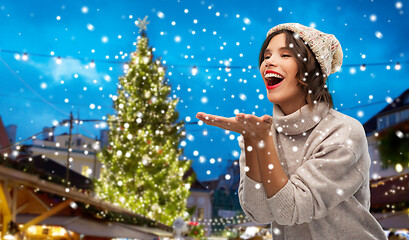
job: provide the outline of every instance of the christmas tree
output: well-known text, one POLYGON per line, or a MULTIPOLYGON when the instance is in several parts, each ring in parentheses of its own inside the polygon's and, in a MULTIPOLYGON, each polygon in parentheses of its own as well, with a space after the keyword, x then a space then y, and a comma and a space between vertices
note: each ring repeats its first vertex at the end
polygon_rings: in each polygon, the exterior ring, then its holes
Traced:
POLYGON ((116 114, 108 116, 109 130, 109 145, 100 152, 99 159, 104 167, 99 181, 96 185, 96 192, 102 199, 121 206, 165 224, 171 225, 174 219, 180 216, 187 217, 186 204, 192 177, 184 180, 183 176, 190 166, 190 162, 179 159, 183 151, 178 146, 184 136, 183 121, 178 121, 178 112, 175 110, 178 100, 170 97, 171 88, 165 77, 165 70, 160 60, 154 60, 152 50, 148 44, 148 38, 146 34, 146 17, 143 21, 139 20, 140 36, 138 36, 136 52, 132 53, 130 62, 124 76, 119 78, 117 96, 112 96, 116 114))

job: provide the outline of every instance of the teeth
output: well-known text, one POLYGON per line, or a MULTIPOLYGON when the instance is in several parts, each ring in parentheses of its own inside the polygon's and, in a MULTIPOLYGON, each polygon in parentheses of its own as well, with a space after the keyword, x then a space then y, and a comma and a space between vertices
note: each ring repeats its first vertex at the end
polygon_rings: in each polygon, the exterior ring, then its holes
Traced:
POLYGON ((272 77, 283 79, 284 78, 280 75, 273 73, 268 73, 264 76, 267 78, 272 77))

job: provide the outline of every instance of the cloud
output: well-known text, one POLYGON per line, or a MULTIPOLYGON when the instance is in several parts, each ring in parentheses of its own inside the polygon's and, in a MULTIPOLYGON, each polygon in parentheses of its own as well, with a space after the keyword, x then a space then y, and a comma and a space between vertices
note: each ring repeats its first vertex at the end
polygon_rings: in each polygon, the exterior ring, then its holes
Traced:
POLYGON ((67 83, 74 80, 79 81, 85 81, 85 83, 91 84, 96 80, 101 83, 105 81, 106 75, 105 73, 101 73, 97 71, 97 67, 90 67, 89 64, 83 64, 80 60, 74 59, 63 59, 59 65, 54 59, 50 59, 49 61, 45 63, 29 61, 31 65, 37 69, 45 75, 52 78, 54 83, 59 83, 63 81, 67 83))

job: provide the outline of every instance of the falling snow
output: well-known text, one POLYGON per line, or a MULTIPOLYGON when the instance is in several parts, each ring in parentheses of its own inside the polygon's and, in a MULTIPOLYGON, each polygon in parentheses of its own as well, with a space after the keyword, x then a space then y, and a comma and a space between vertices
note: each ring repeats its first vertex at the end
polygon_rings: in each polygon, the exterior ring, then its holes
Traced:
POLYGON ((276 228, 273 228, 273 233, 276 235, 280 235, 281 233, 280 229, 276 228))
POLYGON ((397 137, 402 139, 403 137, 404 139, 404 133, 402 131, 398 130, 397 132, 396 130, 396 135, 397 137))
MULTIPOLYGON (((129 6, 123 6, 111 16, 109 9, 96 3, 72 7, 68 2, 62 11, 61 6, 47 6, 40 4, 39 10, 33 9, 33 17, 23 25, 18 25, 12 11, 6 6, 1 11, 4 17, 3 31, 10 40, 10 49, 31 49, 33 54, 20 52, 8 55, 2 51, 2 56, 16 74, 12 74, 5 67, 1 74, 12 82, 20 82, 17 75, 31 87, 10 85, 10 96, 4 96, 0 116, 8 116, 6 124, 19 124, 18 138, 26 138, 42 130, 44 123, 54 125, 65 118, 64 114, 44 102, 37 104, 36 94, 29 89, 35 89, 39 95, 65 113, 76 112, 84 119, 102 119, 112 113, 112 101, 117 101, 116 91, 118 79, 125 72, 134 74, 128 64, 136 47, 132 44, 139 35, 134 21, 146 14, 129 6), (40 42, 51 48, 38 53, 48 57, 35 56, 33 45, 40 42), (53 13, 49 20, 37 18, 46 12, 53 13), (38 29, 38 34, 32 36, 29 29, 38 29), (15 32, 6 31, 5 26, 14 28, 15 32), (112 24, 115 28, 106 28, 105 22, 112 24), (52 34, 43 35, 42 27, 52 34)), ((202 171, 202 175, 220 174, 225 166, 219 166, 215 160, 200 162, 204 159, 237 159, 240 155, 236 140, 238 134, 231 132, 227 133, 214 127, 210 127, 195 118, 195 113, 201 111, 211 114, 232 117, 239 113, 253 113, 258 116, 272 113, 271 95, 266 92, 259 73, 256 55, 269 27, 256 25, 259 19, 273 25, 271 13, 259 13, 251 16, 245 8, 233 8, 228 4, 199 4, 165 3, 162 7, 154 6, 148 1, 140 4, 149 14, 147 30, 151 45, 155 49, 153 59, 160 58, 166 78, 172 85, 172 96, 179 101, 177 107, 180 113, 179 119, 185 120, 186 138, 178 144, 185 149, 184 156, 203 165, 211 164, 213 168, 202 171)), ((333 94, 334 104, 341 112, 356 118, 363 123, 383 108, 385 104, 389 104, 409 85, 401 83, 398 88, 390 82, 384 82, 381 88, 378 82, 384 79, 399 79, 407 74, 406 54, 400 52, 390 53, 382 47, 392 45, 397 49, 404 49, 406 43, 395 33, 389 30, 397 28, 406 16, 404 1, 392 1, 388 10, 375 1, 371 1, 371 8, 353 7, 360 17, 346 18, 339 12, 350 6, 350 2, 340 3, 318 19, 304 19, 299 3, 288 6, 270 6, 282 21, 303 21, 310 26, 320 29, 325 25, 333 25, 335 36, 343 36, 363 26, 362 30, 345 42, 341 42, 344 52, 344 67, 330 77, 328 87, 333 94), (360 89, 360 95, 355 98, 353 89, 360 89), (371 66, 370 63, 388 63, 371 66)), ((83 126, 83 134, 93 138, 108 126, 106 122, 83 126)), ((132 121, 143 124, 144 117, 137 116, 132 121)), ((283 126, 275 126, 278 133, 283 132, 283 126)), ((117 155, 125 155, 129 153, 117 151, 117 155)), ((150 62, 151 58, 143 58, 144 63, 150 62)), ((158 101, 152 95, 147 100, 158 101)), ((292 151, 299 152, 299 148, 291 147, 292 151)), ((67 132, 66 128, 59 127, 61 132, 67 132)), ((124 103, 116 103, 123 109, 124 103)), ((264 147, 264 143, 259 143, 257 147, 264 147)), ((321 120, 315 116, 314 121, 321 120)))

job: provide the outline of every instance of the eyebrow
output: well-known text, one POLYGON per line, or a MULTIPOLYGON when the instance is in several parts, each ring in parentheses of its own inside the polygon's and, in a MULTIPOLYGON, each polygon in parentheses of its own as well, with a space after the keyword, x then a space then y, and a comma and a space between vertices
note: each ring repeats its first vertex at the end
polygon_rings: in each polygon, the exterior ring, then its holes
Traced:
MULTIPOLYGON (((291 49, 288 47, 282 47, 277 50, 281 51, 288 51, 291 49)), ((270 50, 266 48, 264 52, 264 54, 269 53, 271 53, 271 50, 270 50)))

